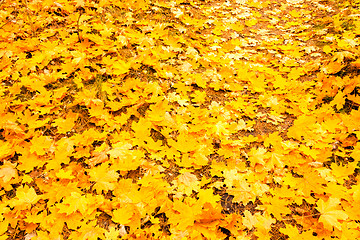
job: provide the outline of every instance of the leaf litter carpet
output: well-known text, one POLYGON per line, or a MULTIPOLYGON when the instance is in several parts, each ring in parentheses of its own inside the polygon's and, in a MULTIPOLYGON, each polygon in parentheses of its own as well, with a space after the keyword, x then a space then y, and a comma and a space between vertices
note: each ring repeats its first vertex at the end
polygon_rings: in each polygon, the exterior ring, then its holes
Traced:
POLYGON ((221 1, 157 1, 153 0, 109 1, 60 0, 56 1, 4 1, 0 2, 0 77, 1 81, 0 134, 0 239, 248 239, 359 239, 360 195, 358 164, 360 157, 359 128, 360 117, 359 1, 253 0, 221 1))

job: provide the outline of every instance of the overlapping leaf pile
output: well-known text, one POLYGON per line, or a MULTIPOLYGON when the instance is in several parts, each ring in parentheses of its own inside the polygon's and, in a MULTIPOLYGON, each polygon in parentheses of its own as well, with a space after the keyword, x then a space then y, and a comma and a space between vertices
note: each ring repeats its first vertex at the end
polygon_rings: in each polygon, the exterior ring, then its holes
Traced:
POLYGON ((280 1, 245 0, 225 1, 98 0, 12 1, 2 0, 0 4, 1 103, 0 108, 0 185, 0 239, 198 239, 356 239, 360 237, 359 220, 360 189, 357 165, 360 159, 359 127, 360 41, 359 1, 284 0, 280 1))

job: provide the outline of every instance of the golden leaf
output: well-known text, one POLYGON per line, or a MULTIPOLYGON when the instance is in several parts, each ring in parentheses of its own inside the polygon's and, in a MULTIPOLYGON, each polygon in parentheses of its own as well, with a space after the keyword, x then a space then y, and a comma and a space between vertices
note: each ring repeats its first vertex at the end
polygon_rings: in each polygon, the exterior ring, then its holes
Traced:
POLYGON ((349 217, 348 216, 343 210, 340 210, 340 201, 339 199, 330 197, 327 202, 325 202, 321 199, 317 202, 317 206, 316 208, 321 214, 321 215, 318 221, 323 223, 325 228, 332 230, 333 228, 334 227, 340 230, 342 229, 339 220, 345 220, 349 217))

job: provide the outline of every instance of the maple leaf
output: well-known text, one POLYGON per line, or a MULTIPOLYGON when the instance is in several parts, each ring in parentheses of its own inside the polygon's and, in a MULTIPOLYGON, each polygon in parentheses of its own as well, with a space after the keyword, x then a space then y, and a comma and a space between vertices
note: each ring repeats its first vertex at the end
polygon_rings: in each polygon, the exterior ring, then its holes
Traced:
POLYGON ((114 190, 115 188, 115 182, 116 182, 119 175, 115 170, 111 170, 107 165, 108 164, 101 164, 100 166, 93 168, 89 170, 90 178, 90 180, 95 182, 94 188, 96 192, 101 193, 103 189, 103 191, 114 190))
MULTIPOLYGON (((122 237, 126 235, 127 234, 124 226, 122 231, 121 233, 121 230, 117 230, 113 225, 111 228, 110 226, 107 232, 105 232, 105 238, 106 240, 110 240, 117 239, 118 236, 120 235, 122 237)), ((125 225, 121 225, 123 226, 125 225)))
POLYGON ((275 223, 276 222, 275 219, 274 219, 268 215, 262 214, 264 215, 260 215, 256 218, 258 218, 258 222, 255 223, 256 229, 254 234, 260 238, 263 239, 271 239, 271 235, 269 232, 270 228, 271 230, 271 225, 275 223))
POLYGON ((71 192, 70 196, 65 197, 62 203, 55 205, 58 207, 59 211, 59 213, 65 213, 68 215, 77 211, 78 211, 82 214, 85 214, 88 210, 88 206, 87 208, 88 202, 88 200, 85 195, 81 195, 80 193, 76 192, 71 192))
POLYGON ((12 144, 9 142, 0 141, 0 159, 2 159, 11 155, 15 152, 14 151, 12 147, 12 144))
POLYGON ((357 167, 357 163, 355 162, 351 163, 350 163, 346 166, 337 165, 336 163, 332 163, 331 166, 332 170, 331 172, 335 177, 337 181, 341 184, 343 184, 345 179, 350 175, 354 173, 354 172, 357 167))
POLYGON ((21 171, 25 171, 27 173, 34 169, 36 167, 44 166, 45 162, 43 158, 41 158, 35 154, 27 153, 26 152, 22 154, 24 155, 19 156, 19 163, 20 163, 17 167, 17 169, 21 171))
POLYGON ((251 211, 245 210, 244 212, 244 216, 242 220, 243 225, 249 229, 251 230, 258 222, 258 218, 260 215, 260 213, 255 213, 254 215, 249 212, 251 211))
POLYGON ((199 200, 200 202, 205 203, 210 203, 214 209, 216 207, 219 205, 217 203, 219 202, 221 198, 220 195, 214 195, 213 190, 211 189, 200 189, 198 194, 199 200))
POLYGON ((202 206, 194 203, 188 202, 182 202, 178 200, 177 200, 173 202, 172 211, 174 212, 169 213, 169 223, 173 225, 178 229, 183 231, 190 226, 193 226, 197 217, 197 215, 201 213, 202 206))
POLYGON ((12 178, 17 178, 18 174, 17 175, 16 164, 12 164, 12 163, 8 161, 4 161, 3 165, 0 168, 0 178, 2 178, 2 181, 5 183, 9 182, 12 178))
POLYGON ((285 206, 289 204, 289 200, 280 198, 281 197, 275 196, 273 197, 263 197, 265 203, 264 204, 262 207, 264 207, 269 214, 273 214, 276 219, 281 220, 284 218, 281 216, 286 216, 287 214, 291 214, 291 210, 285 206))
POLYGON ((64 169, 60 169, 56 174, 57 177, 61 179, 74 179, 75 177, 75 175, 74 177, 71 170, 65 171, 64 169))
POLYGON ((114 216, 112 218, 113 221, 119 223, 123 225, 125 225, 129 224, 134 213, 133 208, 130 206, 124 206, 114 210, 113 213, 114 216))
POLYGON ((220 224, 224 216, 221 213, 221 211, 218 207, 217 209, 212 207, 212 206, 208 203, 204 205, 202 213, 198 215, 196 221, 195 219, 194 229, 197 229, 201 234, 202 235, 209 239, 215 238, 215 234, 217 239, 222 236, 218 236, 217 226, 220 224))
POLYGON ((343 64, 336 61, 334 62, 330 62, 329 64, 322 68, 323 72, 327 74, 335 74, 341 71, 345 66, 343 64))
POLYGON ((59 118, 54 121, 54 126, 56 126, 59 133, 65 133, 71 131, 71 130, 75 125, 75 121, 77 120, 78 116, 79 115, 74 113, 70 112, 72 113, 67 114, 66 118, 64 119, 59 118))
POLYGON ((145 162, 143 158, 143 152, 139 151, 132 151, 132 152, 120 158, 117 158, 113 160, 113 164, 114 168, 118 170, 123 171, 135 170, 145 162))
POLYGON ((325 228, 332 230, 333 228, 334 227, 340 230, 342 229, 341 224, 338 220, 344 220, 348 219, 348 214, 342 210, 340 210, 340 201, 338 198, 334 198, 330 197, 327 202, 323 202, 325 201, 321 199, 317 202, 317 206, 316 208, 320 213, 321 215, 318 221, 323 223, 325 228))
POLYGON ((156 122, 161 122, 163 121, 165 117, 166 107, 167 103, 166 105, 165 103, 161 101, 155 104, 150 107, 151 112, 148 115, 148 117, 151 121, 156 122))
POLYGON ((228 124, 224 122, 220 121, 218 122, 214 125, 215 134, 216 133, 218 135, 229 135, 230 133, 228 129, 226 128, 228 128, 228 124))
POLYGON ((302 231, 301 234, 299 230, 297 227, 286 224, 286 228, 280 228, 280 232, 285 234, 291 238, 289 239, 294 239, 305 240, 309 239, 314 238, 313 233, 312 231, 302 231))
POLYGON ((285 165, 282 158, 284 157, 284 155, 279 153, 274 152, 270 152, 269 155, 270 157, 266 165, 268 167, 270 167, 270 169, 283 169, 283 168, 285 165))
POLYGON ((311 192, 322 193, 324 190, 324 186, 322 185, 327 183, 327 181, 320 176, 317 172, 307 171, 303 178, 294 178, 289 175, 287 177, 283 178, 284 184, 287 184, 298 191, 300 192, 298 193, 304 196, 310 196, 311 192))
POLYGON ((185 195, 190 196, 193 190, 198 192, 200 188, 199 183, 196 176, 188 172, 185 172, 179 176, 178 179, 173 181, 174 187, 177 188, 177 192, 176 197, 181 197, 182 195, 183 194, 187 194, 185 195))
POLYGON ((231 188, 227 190, 227 193, 234 196, 234 202, 240 203, 241 202, 245 204, 255 199, 255 194, 252 193, 252 190, 248 183, 244 181, 239 181, 234 188, 231 188))
POLYGON ((70 235, 70 238, 75 239, 79 239, 96 240, 100 238, 103 239, 104 235, 104 234, 106 231, 105 229, 95 225, 97 224, 95 220, 93 220, 85 224, 81 224, 80 228, 76 230, 78 231, 74 232, 78 234, 74 235, 70 235))
POLYGON ((249 153, 249 160, 251 161, 252 165, 260 164, 261 165, 265 165, 265 158, 267 158, 267 150, 265 148, 261 147, 256 149, 254 148, 253 147, 249 153))
POLYGON ((113 144, 113 148, 105 153, 110 154, 111 157, 116 158, 122 158, 126 156, 126 155, 130 153, 130 151, 129 151, 132 147, 133 146, 129 143, 122 142, 118 142, 118 143, 113 144))
POLYGON ((28 207, 37 202, 41 199, 41 196, 37 195, 34 188, 26 186, 20 186, 16 191, 16 197, 14 201, 13 200, 11 206, 15 206, 21 209, 22 208, 26 209, 28 207))
POLYGON ((99 163, 106 162, 108 160, 108 156, 106 152, 104 151, 100 152, 95 152, 93 153, 93 157, 88 160, 88 164, 92 167, 93 167, 99 163))
POLYGON ((241 0, 220 2, 210 1, 192 1, 188 7, 181 1, 132 0, 128 1, 46 0, 42 1, 1 1, 0 56, 1 101, 0 108, 0 195, 0 239, 17 238, 19 232, 29 239, 114 239, 120 237, 146 239, 224 239, 230 236, 235 239, 281 239, 279 231, 291 239, 335 238, 342 239, 359 239, 357 205, 360 201, 360 191, 353 177, 360 159, 358 137, 360 114, 357 109, 360 99, 357 94, 359 77, 353 72, 360 67, 358 1, 313 1, 310 5, 303 0, 288 0, 270 5, 271 1, 241 0), (242 202, 247 210, 223 215, 223 192, 231 194, 233 202, 242 202), (293 203, 308 214, 297 217, 291 213, 293 203), (314 207, 320 212, 318 222, 310 216, 314 207), (326 164, 330 158, 336 160, 330 167, 326 164), (296 224, 291 226, 284 221, 296 224))
POLYGON ((34 137, 31 141, 32 145, 31 143, 30 151, 31 153, 35 153, 38 155, 43 155, 49 151, 51 146, 53 142, 49 136, 37 136, 39 137, 34 137))
POLYGON ((196 151, 197 147, 199 144, 199 142, 193 137, 189 137, 185 134, 182 134, 182 133, 177 137, 177 141, 175 141, 171 139, 168 140, 169 144, 179 151, 183 152, 184 153, 189 152, 196 151))
POLYGON ((51 162, 50 160, 46 166, 48 170, 53 169, 59 169, 61 168, 61 164, 68 164, 70 160, 70 158, 69 157, 74 150, 74 141, 68 138, 62 138, 56 142, 56 146, 55 155, 51 162))
POLYGON ((121 75, 128 72, 130 69, 131 63, 128 63, 119 59, 117 61, 116 59, 116 63, 115 61, 112 66, 113 68, 113 74, 117 75, 121 75))
POLYGON ((15 123, 10 121, 7 121, 4 125, 3 127, 5 131, 5 135, 9 135, 13 134, 16 135, 20 135, 20 136, 24 134, 24 132, 22 128, 18 126, 19 125, 15 123))

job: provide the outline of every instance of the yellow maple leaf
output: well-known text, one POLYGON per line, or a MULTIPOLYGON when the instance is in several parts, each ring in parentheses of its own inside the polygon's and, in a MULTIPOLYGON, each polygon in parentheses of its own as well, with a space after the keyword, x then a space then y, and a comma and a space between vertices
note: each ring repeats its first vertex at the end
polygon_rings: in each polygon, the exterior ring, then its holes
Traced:
POLYGON ((20 163, 17 167, 18 170, 22 171, 29 172, 35 168, 36 167, 42 167, 45 163, 45 161, 41 158, 35 154, 27 153, 22 154, 24 155, 19 156, 19 163, 20 163))
POLYGON ((268 157, 266 153, 267 153, 267 149, 263 148, 264 147, 260 147, 258 148, 252 148, 249 153, 249 160, 252 164, 253 165, 258 164, 265 165, 264 159, 268 157))
POLYGON ((269 213, 273 214, 276 219, 281 220, 282 220, 282 215, 285 216, 288 214, 291 214, 291 210, 285 205, 288 205, 289 204, 289 200, 281 198, 282 197, 276 196, 272 197, 268 196, 264 196, 263 198, 265 202, 266 201, 262 207, 265 207, 268 214, 269 213))
POLYGON ((21 186, 18 188, 17 189, 16 194, 16 198, 14 202, 13 201, 13 206, 18 206, 29 207, 29 205, 35 204, 40 198, 41 197, 37 195, 34 189, 35 188, 29 187, 26 184, 25 186, 21 186))
POLYGON ((322 69, 325 74, 334 74, 340 72, 345 65, 336 61, 335 62, 331 62, 325 66, 322 68, 324 69, 322 69))
POLYGON ((123 225, 129 224, 134 213, 133 208, 128 206, 123 206, 113 211, 113 215, 114 215, 112 219, 114 222, 119 223, 123 225))
POLYGON ((190 226, 193 226, 195 221, 197 217, 196 216, 202 212, 202 205, 196 204, 195 204, 189 199, 188 201, 184 201, 184 202, 177 200, 174 201, 171 212, 169 212, 169 223, 174 225, 178 229, 183 231, 190 226))
POLYGON ((65 171, 64 169, 60 169, 56 174, 56 178, 57 177, 61 179, 72 179, 76 177, 73 175, 71 170, 69 170, 65 171))
POLYGON ((214 195, 214 193, 212 189, 200 189, 198 194, 199 200, 199 202, 204 203, 210 203, 214 208, 219 205, 216 204, 220 201, 221 197, 220 195, 214 195))
POLYGON ((0 141, 0 159, 2 159, 11 155, 15 152, 13 148, 12 144, 11 144, 8 142, 4 141, 0 141))
POLYGON ((70 113, 69 112, 63 120, 63 118, 59 118, 55 120, 54 119, 54 124, 58 129, 58 133, 64 133, 71 131, 71 130, 75 125, 75 121, 77 120, 78 116, 78 114, 71 112, 70 113))
POLYGON ((89 201, 86 197, 86 196, 81 194, 77 192, 71 192, 70 196, 65 197, 62 203, 56 205, 59 209, 59 213, 65 213, 68 215, 77 211, 78 211, 82 214, 86 213, 87 210, 88 212, 88 205, 89 201))
POLYGON ((244 211, 244 216, 242 220, 243 225, 249 229, 251 229, 258 223, 258 219, 257 217, 261 214, 259 213, 255 213, 255 215, 251 214, 251 212, 247 210, 244 211))
POLYGON ((114 61, 113 68, 113 73, 116 75, 120 75, 126 73, 130 70, 130 63, 128 63, 119 59, 115 62, 114 61))
POLYGON ((127 234, 126 229, 125 231, 125 226, 123 225, 121 225, 120 230, 117 229, 113 226, 109 227, 108 231, 106 232, 105 233, 105 238, 106 240, 110 240, 117 239, 118 236, 120 235, 122 237, 127 234))
POLYGON ((297 229, 298 228, 289 224, 287 224, 286 223, 285 228, 280 228, 280 232, 287 235, 288 236, 292 239, 302 239, 300 238, 299 237, 299 230, 297 229))
POLYGON ((9 182, 12 178, 16 178, 17 176, 16 164, 12 164, 12 163, 8 161, 4 161, 4 163, 0 168, 0 178, 2 178, 2 181, 5 183, 9 182))
POLYGON ((238 203, 242 202, 245 204, 246 204, 251 201, 254 201, 255 199, 256 194, 251 190, 253 190, 248 183, 242 180, 238 181, 236 181, 236 186, 235 184, 234 188, 229 188, 227 191, 227 193, 234 196, 234 197, 233 201, 238 203))
POLYGON ((336 178, 339 183, 342 184, 343 184, 345 179, 350 175, 354 173, 354 172, 357 167, 357 162, 352 162, 345 166, 339 165, 335 164, 337 163, 332 163, 331 166, 332 171, 331 172, 336 178))
POLYGON ((88 164, 92 167, 93 167, 97 164, 99 163, 106 162, 108 159, 108 157, 105 151, 101 151, 103 152, 93 152, 93 157, 88 160, 88 164))
POLYGON ((115 158, 124 158, 126 155, 131 153, 130 149, 132 148, 132 144, 123 142, 118 142, 114 144, 113 143, 112 149, 106 152, 108 154, 112 157, 115 158))
POLYGON ((47 153, 47 151, 49 151, 52 144, 52 140, 51 139, 49 136, 38 136, 40 137, 35 137, 31 140, 32 146, 31 144, 30 151, 31 153, 35 153, 38 155, 43 155, 47 153))
POLYGON ((195 175, 188 172, 184 172, 184 173, 180 175, 178 179, 173 181, 175 189, 176 188, 177 188, 177 192, 179 196, 179 197, 183 194, 190 196, 193 190, 198 192, 200 190, 199 181, 198 181, 196 176, 195 175))
POLYGON ((317 206, 319 206, 315 208, 321 213, 321 215, 318 221, 323 223, 325 228, 331 230, 332 230, 334 226, 336 228, 340 230, 341 230, 341 224, 338 220, 346 220, 348 217, 347 213, 342 210, 340 210, 340 201, 338 198, 334 198, 330 197, 327 202, 325 202, 321 199, 317 202, 317 206))
POLYGON ((19 127, 17 123, 13 122, 8 120, 7 123, 6 121, 3 127, 5 131, 5 136, 16 135, 22 135, 24 134, 24 130, 20 127, 19 127))

